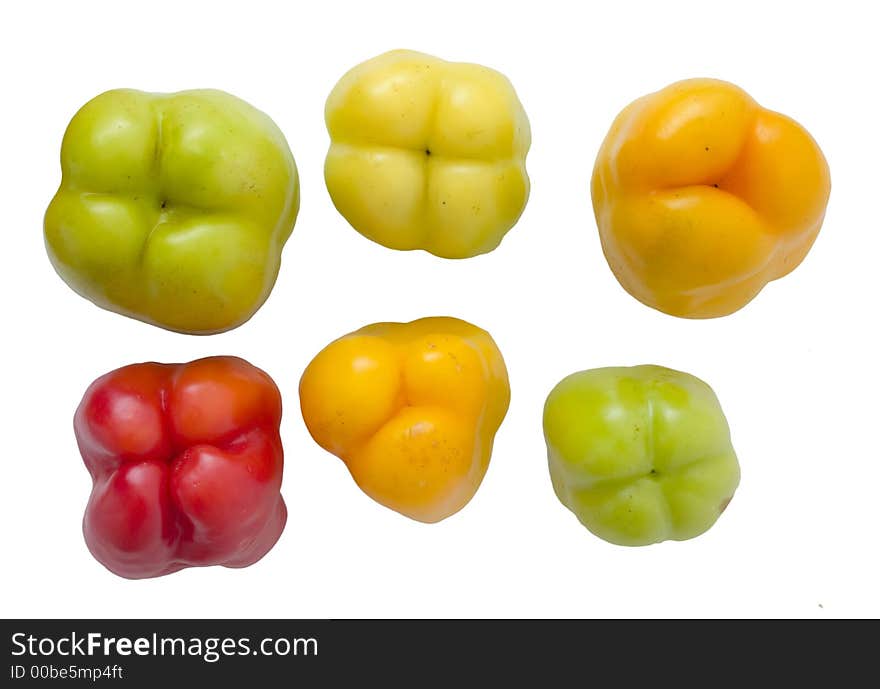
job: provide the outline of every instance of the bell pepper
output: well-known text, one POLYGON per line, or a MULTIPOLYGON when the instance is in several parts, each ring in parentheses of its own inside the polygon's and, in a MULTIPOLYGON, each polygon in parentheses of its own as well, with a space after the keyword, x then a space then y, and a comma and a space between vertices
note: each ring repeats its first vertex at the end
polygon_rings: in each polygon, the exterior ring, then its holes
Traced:
POLYGON ((728 505, 741 478, 738 463, 731 441, 728 425, 715 394, 707 384, 692 375, 657 366, 638 366, 630 368, 604 368, 578 372, 563 379, 548 396, 544 410, 544 427, 552 484, 558 497, 592 533, 609 542, 629 546, 640 546, 667 540, 688 540, 708 530, 728 505))
POLYGON ((44 217, 45 246, 56 271, 72 289, 105 309, 184 333, 207 334, 235 328, 252 316, 270 294, 279 269, 282 248, 293 228, 299 205, 298 171, 283 134, 266 115, 229 94, 210 90, 188 91, 172 94, 155 94, 119 89, 99 95, 81 108, 68 125, 61 148, 62 181, 44 217))
POLYGON ((116 575, 134 579, 166 575, 186 567, 214 565, 245 568, 263 557, 277 541, 286 523, 286 506, 280 494, 284 456, 279 433, 282 397, 269 375, 236 357, 212 357, 185 364, 144 363, 127 366, 100 377, 87 390, 74 418, 75 435, 84 461, 94 483, 83 521, 85 540, 94 557, 116 575))
POLYGON ((331 142, 325 165, 326 186, 337 209, 358 232, 381 245, 398 250, 422 249, 444 258, 465 258, 492 251, 518 220, 526 204, 530 186, 524 163, 531 141, 529 121, 510 82, 497 71, 478 65, 448 62, 417 52, 396 49, 360 64, 344 75, 329 95, 324 112, 331 142))
POLYGON ((748 94, 730 83, 708 79, 695 79, 677 83, 633 102, 618 115, 599 152, 592 179, 593 204, 604 253, 617 280, 636 299, 667 314, 690 318, 710 318, 729 314, 743 307, 770 281, 786 276, 802 262, 821 228, 830 192, 830 174, 825 158, 810 134, 792 119, 761 107, 748 94))
POLYGON ((449 517, 467 504, 477 490, 488 468, 494 437, 508 409, 510 393, 505 363, 490 334, 464 321, 443 317, 422 319, 409 323, 381 323, 370 325, 341 338, 324 348, 306 368, 300 383, 301 410, 307 427, 315 442, 344 461, 358 486, 377 502, 415 520, 430 523, 449 517))

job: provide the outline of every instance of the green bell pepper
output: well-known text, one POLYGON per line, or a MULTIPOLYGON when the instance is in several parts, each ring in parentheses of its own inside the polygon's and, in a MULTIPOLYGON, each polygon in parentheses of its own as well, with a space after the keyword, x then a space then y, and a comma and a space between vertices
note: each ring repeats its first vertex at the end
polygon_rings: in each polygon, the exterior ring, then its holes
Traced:
POLYGON ((293 228, 300 202, 296 164, 283 135, 269 117, 234 96, 211 89, 170 94, 151 94, 133 90, 115 90, 99 95, 80 109, 67 128, 61 149, 62 182, 45 215, 44 230, 48 254, 58 273, 75 291, 104 308, 166 328, 187 333, 204 334, 232 329, 250 318, 269 295, 278 273, 282 248, 293 228))
POLYGON ((657 366, 646 365, 629 368, 603 368, 575 373, 562 380, 547 397, 543 418, 552 484, 560 501, 594 534, 614 544, 634 546, 693 538, 711 527, 732 498, 740 478, 739 466, 730 438, 728 424, 712 388, 694 376, 657 366))

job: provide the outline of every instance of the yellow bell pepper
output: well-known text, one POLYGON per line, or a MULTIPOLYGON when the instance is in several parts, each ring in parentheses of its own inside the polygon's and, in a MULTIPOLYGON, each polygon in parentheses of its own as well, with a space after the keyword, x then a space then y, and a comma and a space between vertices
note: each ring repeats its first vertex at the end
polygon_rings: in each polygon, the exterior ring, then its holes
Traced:
POLYGON ((592 180, 592 199, 603 248, 610 267, 623 287, 638 300, 665 313, 687 318, 707 318, 728 315, 745 305, 770 281, 785 276, 802 262, 819 232, 830 193, 830 173, 824 156, 808 132, 788 117, 762 108, 748 94, 730 83, 708 79, 682 81, 632 102, 615 120, 598 154, 592 180))
POLYGON ((510 392, 506 368, 500 352, 488 333, 468 323, 451 317, 424 318, 410 323, 381 323, 370 325, 337 340, 321 351, 306 368, 300 383, 301 410, 309 432, 319 445, 342 459, 359 487, 376 501, 417 521, 438 522, 463 508, 475 494, 488 468, 494 437, 508 409, 510 392))
POLYGON ((510 82, 501 74, 484 66, 448 62, 413 51, 395 50, 362 63, 343 75, 326 102, 325 115, 331 142, 325 165, 325 183, 337 209, 359 233, 380 244, 398 250, 422 249, 445 258, 466 258, 494 250, 519 218, 527 202, 530 186, 524 163, 531 141, 529 121, 510 82))

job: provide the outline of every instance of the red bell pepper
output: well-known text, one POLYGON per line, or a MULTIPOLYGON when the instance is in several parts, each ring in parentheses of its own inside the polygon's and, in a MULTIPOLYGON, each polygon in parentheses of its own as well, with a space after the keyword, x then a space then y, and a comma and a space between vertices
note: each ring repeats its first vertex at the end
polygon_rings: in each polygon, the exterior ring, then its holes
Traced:
POLYGON ((88 388, 74 418, 75 433, 82 457, 94 483, 82 526, 86 542, 94 557, 115 574, 131 579, 167 575, 186 567, 216 565, 245 568, 263 557, 278 540, 286 522, 286 508, 280 493, 283 468, 283 451, 280 438, 281 396, 270 376, 243 360, 235 357, 212 357, 185 364, 144 363, 127 366, 103 375, 88 388))

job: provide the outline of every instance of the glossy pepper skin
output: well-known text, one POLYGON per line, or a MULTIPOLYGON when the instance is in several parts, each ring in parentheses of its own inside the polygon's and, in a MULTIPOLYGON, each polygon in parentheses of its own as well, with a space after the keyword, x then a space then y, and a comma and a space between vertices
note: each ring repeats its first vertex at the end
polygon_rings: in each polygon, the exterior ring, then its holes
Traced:
POLYGON ((384 246, 400 250, 422 249, 444 258, 466 258, 494 250, 517 221, 526 205, 530 186, 524 162, 531 142, 528 118, 509 80, 498 72, 479 65, 447 62, 418 52, 396 49, 360 64, 343 76, 326 100, 325 119, 332 142, 325 163, 325 183, 337 209, 359 233, 384 246))
POLYGON ((740 479, 739 465, 730 438, 728 424, 712 388, 694 376, 658 366, 645 365, 628 368, 602 368, 575 373, 562 380, 548 396, 544 410, 544 427, 552 484, 559 499, 594 534, 611 543, 638 547, 666 540, 688 540, 710 529, 732 498, 740 479))
POLYGON ((269 375, 236 357, 214 357, 183 364, 144 363, 127 366, 102 376, 89 387, 75 415, 74 426, 79 449, 94 484, 83 521, 85 540, 94 557, 115 574, 132 579, 161 576, 192 566, 222 565, 235 568, 250 566, 266 554, 278 540, 286 521, 286 508, 280 493, 284 456, 279 433, 281 397, 269 375))
POLYGON ((824 155, 806 130, 788 117, 760 107, 748 94, 730 83, 708 79, 682 81, 635 101, 618 115, 598 154, 592 180, 592 199, 605 257, 621 285, 639 301, 668 314, 692 319, 725 316, 743 307, 770 281, 786 276, 802 262, 821 228, 830 192, 830 174, 824 155))
POLYGON ((464 507, 475 494, 488 468, 494 437, 508 409, 510 392, 503 356, 488 333, 464 321, 438 316, 407 323, 379 323, 364 327, 331 343, 310 362, 300 381, 300 398, 303 417, 311 435, 320 446, 344 460, 357 485, 374 500, 412 519, 430 523, 442 520, 464 507))
POLYGON ((219 91, 201 90, 158 95, 132 90, 116 90, 101 94, 83 106, 71 121, 64 136, 61 153, 62 182, 45 215, 44 230, 47 252, 57 272, 72 289, 101 307, 172 330, 195 334, 208 334, 235 328, 253 315, 269 295, 279 270, 282 248, 292 231, 299 206, 299 186, 296 165, 283 135, 269 117, 238 98, 219 91))

